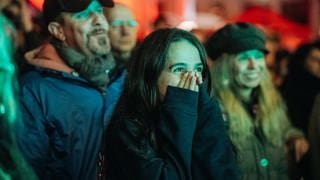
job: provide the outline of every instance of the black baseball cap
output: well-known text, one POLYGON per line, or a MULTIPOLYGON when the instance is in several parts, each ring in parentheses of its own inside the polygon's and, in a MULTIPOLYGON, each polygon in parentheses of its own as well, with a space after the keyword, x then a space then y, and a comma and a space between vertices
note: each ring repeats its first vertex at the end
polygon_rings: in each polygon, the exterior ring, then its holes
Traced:
MULTIPOLYGON (((86 9, 93 0, 45 0, 43 4, 43 15, 46 22, 48 24, 56 18, 60 13, 65 12, 75 13, 80 12, 86 9)), ((114 4, 113 0, 98 0, 101 4, 102 6, 107 7, 112 7, 115 5, 114 4)))

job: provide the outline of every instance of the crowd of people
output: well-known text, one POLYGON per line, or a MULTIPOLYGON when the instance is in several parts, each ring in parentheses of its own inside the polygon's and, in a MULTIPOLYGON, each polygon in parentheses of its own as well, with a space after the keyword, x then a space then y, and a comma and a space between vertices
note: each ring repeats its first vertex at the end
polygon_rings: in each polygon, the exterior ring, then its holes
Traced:
POLYGON ((127 5, 109 0, 45 0, 43 6, 43 25, 47 35, 39 36, 37 26, 33 22, 25 0, 0 1, 0 128, 0 179, 51 180, 55 179, 66 180, 150 179, 187 180, 223 179, 238 180, 275 180, 296 179, 315 180, 320 178, 320 82, 320 40, 305 42, 292 53, 280 47, 271 50, 270 37, 262 29, 250 23, 240 22, 230 23, 200 40, 191 32, 173 27, 163 27, 156 29, 141 41, 137 41, 138 22, 133 12, 127 5))

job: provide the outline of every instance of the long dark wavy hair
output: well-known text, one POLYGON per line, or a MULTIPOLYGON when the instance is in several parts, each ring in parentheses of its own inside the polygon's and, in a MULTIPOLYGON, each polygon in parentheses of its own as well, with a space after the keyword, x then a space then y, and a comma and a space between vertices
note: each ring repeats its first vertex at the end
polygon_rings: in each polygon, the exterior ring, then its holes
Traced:
POLYGON ((168 28, 166 29, 162 29, 155 31, 148 36, 146 38, 137 48, 130 63, 129 62, 128 72, 124 86, 123 92, 116 108, 110 125, 122 119, 126 120, 129 119, 134 120, 135 124, 140 127, 133 132, 141 133, 145 136, 156 146, 157 142, 156 142, 154 126, 157 119, 156 115, 161 105, 160 96, 157 84, 157 82, 161 73, 164 69, 168 58, 168 51, 171 44, 175 42, 186 41, 196 47, 199 52, 201 61, 204 68, 202 73, 203 81, 207 86, 208 90, 211 88, 211 83, 207 61, 206 53, 204 47, 192 33, 180 29, 172 28, 168 28))

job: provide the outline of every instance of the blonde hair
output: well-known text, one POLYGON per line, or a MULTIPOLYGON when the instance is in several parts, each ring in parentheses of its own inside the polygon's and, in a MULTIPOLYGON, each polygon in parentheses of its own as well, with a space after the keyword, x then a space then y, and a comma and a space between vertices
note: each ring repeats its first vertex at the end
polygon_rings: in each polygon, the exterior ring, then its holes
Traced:
POLYGON ((248 137, 253 134, 255 126, 260 127, 268 142, 269 142, 276 146, 283 146, 286 138, 285 132, 290 125, 285 111, 285 107, 280 95, 275 88, 272 82, 269 74, 266 68, 263 71, 263 76, 259 88, 257 88, 258 98, 258 110, 255 119, 252 119, 243 105, 241 100, 237 94, 236 85, 234 80, 232 68, 235 60, 235 55, 223 54, 214 63, 211 69, 212 87, 212 94, 216 95, 220 101, 227 122, 229 126, 229 134, 231 139, 236 146, 236 147, 241 148, 247 140, 248 137))

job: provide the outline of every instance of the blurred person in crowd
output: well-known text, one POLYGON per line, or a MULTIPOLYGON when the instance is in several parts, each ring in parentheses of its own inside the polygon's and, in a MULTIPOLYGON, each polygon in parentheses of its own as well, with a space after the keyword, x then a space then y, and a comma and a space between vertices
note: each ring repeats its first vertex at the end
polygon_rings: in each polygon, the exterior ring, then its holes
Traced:
POLYGON ((110 39, 111 49, 113 54, 116 61, 116 67, 119 72, 121 72, 125 69, 130 58, 133 50, 135 48, 137 41, 137 37, 138 23, 131 9, 125 5, 120 3, 115 3, 115 6, 112 8, 106 8, 104 11, 105 15, 110 26, 108 33, 110 39))
POLYGON ((23 76, 21 80, 21 94, 22 122, 17 124, 16 132, 18 143, 23 154, 33 168, 40 179, 61 179, 75 180, 100 178, 103 174, 103 146, 101 146, 103 130, 108 123, 122 88, 123 75, 114 78, 112 72, 115 65, 107 33, 109 26, 103 14, 103 6, 113 7, 114 3, 110 0, 44 0, 43 11, 51 39, 36 49, 26 54, 27 61, 35 68, 23 76))
POLYGON ((277 33, 272 30, 267 28, 262 27, 264 31, 266 41, 265 43, 266 48, 268 51, 268 52, 265 56, 265 60, 267 68, 271 71, 269 72, 273 72, 275 64, 276 58, 276 54, 279 49, 281 49, 281 39, 280 34, 277 33))
POLYGON ((8 50, 7 51, 8 46, 3 46, 9 41, 8 37, 4 37, 5 33, 3 27, 4 27, 2 23, 0 23, 0 42, 1 46, 0 51, 0 80, 1 84, 0 93, 0 179, 4 180, 17 179, 25 179, 32 180, 37 178, 34 173, 25 161, 19 150, 15 140, 14 131, 14 126, 15 122, 19 120, 19 116, 16 100, 17 84, 15 76, 15 68, 8 50))
POLYGON ((312 109, 310 117, 310 121, 308 129, 310 144, 310 161, 311 179, 314 180, 319 180, 320 178, 320 140, 319 142, 320 136, 320 93, 319 93, 316 98, 312 109))
POLYGON ((177 27, 180 21, 178 17, 176 17, 176 15, 169 13, 160 13, 154 21, 153 24, 153 29, 156 30, 166 28, 172 28, 177 27))
POLYGON ((290 57, 288 67, 288 73, 281 87, 282 94, 287 104, 288 108, 289 115, 291 119, 293 124, 297 127, 301 128, 305 134, 308 134, 308 122, 310 118, 310 114, 314 100, 317 94, 320 90, 320 41, 317 41, 308 43, 302 45, 295 50, 290 57))
POLYGON ((4 41, 7 44, 3 44, 3 48, 4 46, 8 52, 11 58, 16 49, 17 45, 16 41, 17 39, 16 32, 13 24, 3 13, 3 9, 8 6, 11 2, 11 0, 0 0, 0 20, 2 31, 4 34, 2 35, 10 40, 4 41))
MULTIPOLYGON (((309 134, 308 130, 309 122, 313 104, 317 94, 320 90, 320 41, 316 41, 303 44, 296 49, 289 58, 288 73, 280 89, 285 100, 288 108, 288 113, 293 125, 303 130, 303 131, 307 136, 309 134)), ((304 179, 309 179, 311 167, 307 167, 312 159, 308 153, 299 165, 299 174, 301 174, 306 178, 304 179)))
POLYGON ((201 43, 204 43, 205 42, 207 38, 207 34, 208 34, 205 29, 197 28, 193 28, 195 29, 190 30, 191 33, 196 36, 201 43))
POLYGON ((205 51, 201 43, 189 32, 183 30, 166 28, 152 32, 138 48, 130 64, 124 90, 105 135, 106 143, 106 155, 107 169, 106 173, 110 179, 135 179, 139 180, 150 179, 168 179, 172 180, 179 179, 239 179, 238 169, 235 162, 233 150, 223 122, 220 109, 216 100, 209 98, 210 80, 205 51))
MULTIPOLYGON (((11 38, 6 29, 6 20, 5 22, 4 17, 1 13, 0 16, 0 80, 1 84, 0 89, 0 179, 5 180, 18 179, 22 179, 35 180, 36 178, 34 173, 25 161, 19 150, 15 140, 14 131, 14 126, 15 122, 19 120, 19 116, 17 104, 16 99, 17 88, 17 84, 15 74, 15 67, 12 60, 11 48, 13 43, 11 38)), ((4 1, 0 1, 0 10, 4 7, 6 2, 4 1)))
POLYGON ((11 36, 12 35, 7 26, 5 25, 8 23, 8 19, 6 17, 3 13, 3 9, 8 6, 9 3, 10 5, 11 0, 0 0, 0 22, 1 40, 0 38, 1 42, 0 46, 2 44, 1 49, 3 49, 7 50, 5 51, 2 50, 1 57, 6 58, 8 62, 9 60, 10 62, 10 56, 11 58, 12 54, 9 54, 12 52, 13 40, 11 36), (5 54, 7 55, 2 55, 5 54))
POLYGON ((273 73, 273 81, 274 85, 278 88, 281 87, 282 84, 288 73, 288 66, 290 54, 289 50, 281 49, 277 51, 275 55, 275 63, 273 73))
POLYGON ((281 35, 278 33, 270 29, 266 28, 263 28, 264 32, 266 36, 266 48, 268 52, 265 57, 265 62, 271 76, 272 80, 276 87, 280 87, 284 79, 287 74, 287 67, 288 61, 289 51, 282 47, 281 42, 281 35))
POLYGON ((23 59, 26 52, 31 50, 35 48, 41 44, 39 33, 34 29, 34 25, 32 19, 31 13, 29 9, 28 3, 24 0, 12 0, 12 2, 6 6, 3 12, 7 18, 11 21, 12 21, 16 31, 17 38, 17 48, 15 52, 14 53, 14 59, 16 59, 17 69, 19 77, 27 71, 29 67, 23 59))
POLYGON ((308 149, 308 144, 302 132, 292 127, 286 115, 284 103, 273 84, 267 69, 265 61, 265 55, 267 52, 265 45, 265 37, 262 31, 248 23, 236 23, 226 25, 211 36, 206 43, 206 49, 209 56, 215 61, 211 69, 212 87, 212 93, 218 97, 229 133, 230 138, 235 146, 238 160, 242 175, 242 179, 250 180, 255 179, 289 179, 286 152, 291 145, 295 150, 295 157, 298 162, 308 149))
POLYGON ((166 16, 163 14, 159 14, 158 16, 153 23, 153 29, 156 30, 164 28, 172 28, 172 25, 169 24, 167 16, 166 16))
POLYGON ((35 31, 31 13, 28 4, 25 0, 12 0, 12 1, 9 5, 4 8, 3 12, 6 17, 12 21, 14 25, 18 32, 18 43, 17 41, 18 47, 20 47, 26 51, 31 50, 39 46, 40 42, 39 36, 38 32, 35 31))

